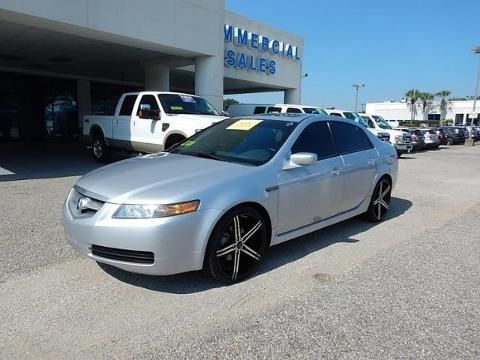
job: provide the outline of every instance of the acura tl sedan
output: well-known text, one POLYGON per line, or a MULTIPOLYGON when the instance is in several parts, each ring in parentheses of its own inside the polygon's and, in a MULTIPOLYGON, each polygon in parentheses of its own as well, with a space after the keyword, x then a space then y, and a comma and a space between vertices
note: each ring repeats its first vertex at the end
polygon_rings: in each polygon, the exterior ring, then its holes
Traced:
POLYGON ((252 274, 268 247, 275 245, 358 215, 374 222, 382 221, 389 209, 392 190, 396 181, 398 170, 397 154, 393 146, 380 140, 362 126, 343 118, 306 114, 280 114, 227 119, 196 134, 165 152, 129 159, 100 168, 82 177, 70 191, 63 210, 63 221, 68 241, 79 253, 98 262, 107 264, 132 272, 156 275, 164 275, 204 269, 220 282, 237 283, 252 274))

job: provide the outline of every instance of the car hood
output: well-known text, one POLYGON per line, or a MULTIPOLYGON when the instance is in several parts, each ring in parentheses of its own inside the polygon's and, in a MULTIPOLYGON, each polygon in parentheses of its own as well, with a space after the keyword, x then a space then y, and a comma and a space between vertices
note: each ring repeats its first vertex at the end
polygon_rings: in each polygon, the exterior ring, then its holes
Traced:
POLYGON ((159 153, 126 160, 105 166, 83 176, 76 185, 91 194, 85 194, 93 197, 97 196, 99 200, 120 204, 147 204, 170 203, 192 200, 191 196, 196 196, 204 190, 216 186, 237 176, 255 171, 256 167, 177 154, 159 153))

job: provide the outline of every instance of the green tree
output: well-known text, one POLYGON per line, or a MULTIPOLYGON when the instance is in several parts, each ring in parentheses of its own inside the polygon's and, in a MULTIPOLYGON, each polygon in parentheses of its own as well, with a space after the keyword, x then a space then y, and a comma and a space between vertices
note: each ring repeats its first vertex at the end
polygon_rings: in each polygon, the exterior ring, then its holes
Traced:
POLYGON ((427 120, 428 118, 428 107, 433 99, 434 99, 434 94, 427 92, 420 92, 418 95, 419 99, 422 101, 422 105, 423 115, 424 120, 427 120))
POLYGON ((409 89, 405 94, 406 97, 409 98, 409 101, 411 105, 411 121, 413 122, 414 118, 415 120, 415 115, 416 111, 415 110, 415 105, 419 98, 419 93, 421 92, 417 89, 409 89))
POLYGON ((443 126, 443 123, 445 119, 449 102, 447 99, 448 95, 449 97, 451 93, 449 90, 443 90, 436 93, 435 96, 441 99, 440 104, 440 125, 443 126))
POLYGON ((231 104, 236 104, 240 103, 236 100, 231 98, 228 98, 223 100, 223 110, 226 111, 231 104))

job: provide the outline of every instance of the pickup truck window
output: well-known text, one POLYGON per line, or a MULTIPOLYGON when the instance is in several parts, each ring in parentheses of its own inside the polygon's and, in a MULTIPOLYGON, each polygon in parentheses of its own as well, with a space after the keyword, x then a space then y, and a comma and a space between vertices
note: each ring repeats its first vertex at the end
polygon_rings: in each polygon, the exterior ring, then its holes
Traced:
POLYGON ((267 113, 281 112, 281 108, 279 107, 269 107, 267 111, 267 113))
POLYGON ((264 106, 256 106, 254 110, 254 114, 262 114, 266 112, 266 107, 264 106))
POLYGON ((131 116, 133 111, 133 109, 137 96, 135 95, 128 95, 124 98, 119 114, 121 116, 131 116))
POLYGON ((213 115, 219 115, 218 111, 210 104, 203 98, 190 95, 174 94, 159 94, 158 97, 165 113, 170 114, 190 114, 213 115))
POLYGON ((286 112, 289 113, 302 113, 302 110, 297 108, 290 107, 288 108, 287 108, 286 112))
POLYGON ((141 108, 141 105, 148 105, 150 106, 150 110, 156 110, 156 111, 160 110, 157 101, 153 95, 143 95, 139 104, 138 110, 139 109, 141 108))

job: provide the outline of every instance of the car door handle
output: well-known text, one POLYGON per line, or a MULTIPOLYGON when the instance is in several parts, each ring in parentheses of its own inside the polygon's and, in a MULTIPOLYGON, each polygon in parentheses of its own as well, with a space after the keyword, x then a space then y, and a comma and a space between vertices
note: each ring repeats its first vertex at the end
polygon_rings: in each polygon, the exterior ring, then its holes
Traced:
POLYGON ((375 160, 369 160, 368 162, 368 166, 371 167, 375 166, 375 160))
POLYGON ((340 170, 337 168, 335 168, 331 170, 330 173, 331 175, 335 176, 339 176, 340 174, 340 170))

